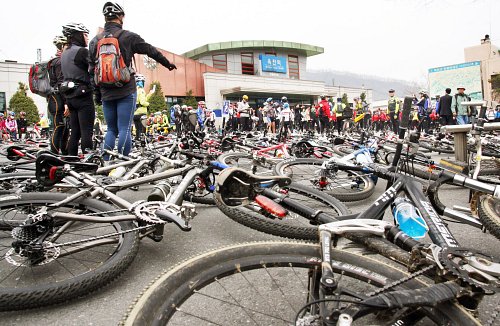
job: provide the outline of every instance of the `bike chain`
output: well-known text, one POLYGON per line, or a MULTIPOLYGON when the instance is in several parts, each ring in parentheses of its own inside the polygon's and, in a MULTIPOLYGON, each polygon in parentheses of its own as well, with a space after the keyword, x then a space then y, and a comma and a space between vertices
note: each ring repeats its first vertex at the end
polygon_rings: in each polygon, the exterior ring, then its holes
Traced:
POLYGON ((371 297, 387 291, 388 290, 400 285, 413 279, 435 268, 435 266, 434 265, 430 265, 426 267, 403 278, 395 281, 385 286, 374 291, 370 292, 365 296, 370 297, 371 297))
POLYGON ((89 238, 87 239, 77 240, 69 242, 54 244, 50 246, 55 248, 69 245, 73 245, 102 239, 110 237, 117 236, 124 234, 138 231, 143 230, 150 228, 154 228, 154 226, 152 225, 149 225, 145 226, 139 227, 132 229, 108 234, 89 238))

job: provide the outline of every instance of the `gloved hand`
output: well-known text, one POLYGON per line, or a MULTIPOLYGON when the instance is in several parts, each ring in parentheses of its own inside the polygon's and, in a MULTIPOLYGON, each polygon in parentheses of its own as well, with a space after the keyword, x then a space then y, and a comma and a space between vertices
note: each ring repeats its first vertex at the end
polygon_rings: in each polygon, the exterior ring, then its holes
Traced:
POLYGON ((169 71, 171 71, 175 69, 177 69, 176 65, 171 63, 166 67, 169 71))

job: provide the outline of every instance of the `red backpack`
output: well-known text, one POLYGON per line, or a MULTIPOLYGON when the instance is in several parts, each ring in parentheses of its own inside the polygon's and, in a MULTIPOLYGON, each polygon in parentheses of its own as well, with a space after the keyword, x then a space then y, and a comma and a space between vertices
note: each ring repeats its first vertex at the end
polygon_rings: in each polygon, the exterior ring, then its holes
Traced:
POLYGON ((111 86, 120 87, 129 82, 131 78, 132 68, 125 65, 124 59, 121 53, 119 42, 119 38, 123 31, 124 30, 120 30, 115 35, 102 33, 98 37, 94 80, 97 86, 111 86))

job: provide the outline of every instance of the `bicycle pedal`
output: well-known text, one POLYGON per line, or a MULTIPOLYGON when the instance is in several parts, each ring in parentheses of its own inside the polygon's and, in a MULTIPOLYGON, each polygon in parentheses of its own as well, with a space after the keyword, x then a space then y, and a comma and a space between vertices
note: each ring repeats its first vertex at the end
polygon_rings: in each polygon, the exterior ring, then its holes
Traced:
POLYGON ((151 239, 155 242, 161 242, 163 238, 163 235, 160 235, 150 234, 146 236, 151 239))

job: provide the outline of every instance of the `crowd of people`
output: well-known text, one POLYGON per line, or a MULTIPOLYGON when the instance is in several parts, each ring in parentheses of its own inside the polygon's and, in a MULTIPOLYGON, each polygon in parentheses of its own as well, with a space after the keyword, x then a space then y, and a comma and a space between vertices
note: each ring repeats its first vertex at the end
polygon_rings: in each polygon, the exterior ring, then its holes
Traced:
MULTIPOLYGON (((53 90, 48 99, 48 111, 53 127, 51 138, 51 150, 55 153, 77 155, 79 151, 86 152, 93 147, 92 137, 96 130, 96 115, 95 104, 102 104, 107 130, 104 139, 104 148, 111 150, 117 149, 120 154, 128 155, 132 146, 133 131, 138 141, 143 133, 168 133, 175 129, 179 136, 183 131, 208 130, 215 131, 216 114, 201 100, 196 107, 176 104, 168 110, 148 113, 149 99, 155 91, 154 86, 148 94, 144 89, 146 80, 144 76, 135 72, 132 65, 134 53, 146 54, 171 71, 178 68, 154 47, 143 40, 138 34, 123 29, 125 14, 123 7, 116 3, 106 2, 102 11, 105 20, 104 31, 89 41, 89 31, 83 24, 71 23, 62 26, 62 35, 56 36, 53 42, 57 49, 55 57, 51 60, 49 69, 50 85, 53 90), (103 66, 102 59, 111 52, 116 55, 105 60, 116 60, 116 64, 103 66), (118 71, 102 72, 106 67, 114 67, 118 71), (114 47, 116 51, 108 51, 114 47)), ((257 130, 286 136, 292 132, 340 133, 350 128, 371 128, 377 131, 390 130, 397 132, 401 115, 402 102, 391 88, 386 108, 371 109, 369 104, 361 98, 355 98, 353 104, 343 102, 341 98, 330 98, 326 95, 321 95, 318 103, 290 103, 285 95, 280 99, 269 98, 259 105, 251 106, 247 95, 243 95, 240 101, 229 104, 227 120, 223 127, 229 131, 246 131, 257 130)), ((449 88, 445 90, 445 95, 437 97, 434 105, 425 91, 420 92, 419 97, 414 96, 414 109, 411 116, 411 127, 426 132, 434 125, 466 124, 475 113, 471 111, 471 107, 461 104, 471 99, 465 94, 465 87, 460 86, 453 97, 449 88)), ((5 115, 0 113, 0 128, 2 139, 19 138, 28 130, 24 112, 17 118, 11 112, 5 115)), ((490 121, 500 121, 500 108, 488 109, 487 116, 490 121)), ((45 134, 49 128, 45 117, 39 124, 45 134)))

